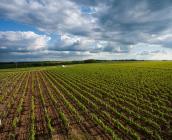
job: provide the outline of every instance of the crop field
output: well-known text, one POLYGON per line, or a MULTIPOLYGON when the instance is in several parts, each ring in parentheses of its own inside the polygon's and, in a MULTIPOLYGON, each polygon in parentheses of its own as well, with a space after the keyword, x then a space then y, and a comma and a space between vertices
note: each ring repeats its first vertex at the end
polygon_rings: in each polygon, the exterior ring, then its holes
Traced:
POLYGON ((50 67, 30 68, 10 69, 0 70, 0 140, 75 140, 121 140, 172 140, 172 61, 160 62, 122 62, 90 64, 67 65, 63 67, 59 66, 50 67))

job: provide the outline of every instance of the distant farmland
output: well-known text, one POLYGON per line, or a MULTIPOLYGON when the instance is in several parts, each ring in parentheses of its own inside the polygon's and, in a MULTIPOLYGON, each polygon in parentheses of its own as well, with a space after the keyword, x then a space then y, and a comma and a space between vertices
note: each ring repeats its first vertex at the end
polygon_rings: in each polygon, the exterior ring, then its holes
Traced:
POLYGON ((114 139, 133 140, 137 140, 141 139, 148 140, 168 140, 172 139, 172 62, 128 62, 106 63, 69 65, 48 67, 32 68, 8 69, 0 70, 0 140, 16 139, 19 140, 38 140, 62 140, 66 139, 73 140, 84 140, 88 139, 95 140, 110 140, 114 139))

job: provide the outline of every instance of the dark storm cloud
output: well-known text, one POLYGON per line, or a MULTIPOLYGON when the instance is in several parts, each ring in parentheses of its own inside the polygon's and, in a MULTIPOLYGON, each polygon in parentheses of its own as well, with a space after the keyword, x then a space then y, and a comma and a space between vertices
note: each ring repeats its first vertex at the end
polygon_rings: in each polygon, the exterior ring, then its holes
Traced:
POLYGON ((140 1, 134 0, 126 0, 124 1, 120 0, 116 0, 111 3, 107 2, 104 3, 104 8, 100 8, 100 12, 95 15, 97 17, 99 26, 104 29, 107 33, 110 32, 114 31, 119 32, 119 36, 112 36, 113 39, 120 38, 120 42, 127 42, 128 38, 131 38, 132 35, 136 39, 129 41, 135 43, 141 42, 142 38, 139 33, 145 33, 149 35, 154 34, 160 34, 164 31, 167 30, 172 29, 172 19, 171 15, 172 9, 172 1, 168 0, 160 1, 162 0, 144 0, 140 1))

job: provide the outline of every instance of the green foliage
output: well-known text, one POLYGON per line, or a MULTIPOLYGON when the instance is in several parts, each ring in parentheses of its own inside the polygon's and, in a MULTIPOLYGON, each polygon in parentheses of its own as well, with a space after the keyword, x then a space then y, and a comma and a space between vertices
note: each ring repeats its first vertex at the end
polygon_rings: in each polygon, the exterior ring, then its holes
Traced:
MULTIPOLYGON (((162 140, 164 135, 170 135, 172 128, 170 124, 172 119, 171 113, 172 113, 171 105, 172 95, 172 73, 171 75, 172 67, 172 62, 127 62, 121 63, 117 63, 72 65, 66 68, 58 67, 53 67, 41 68, 39 72, 37 72, 35 79, 38 87, 35 86, 32 78, 32 93, 36 93, 40 100, 43 108, 43 117, 46 123, 47 129, 53 135, 56 129, 52 127, 52 120, 50 112, 47 106, 47 99, 51 100, 51 104, 55 109, 55 114, 59 118, 64 129, 68 131, 72 128, 68 114, 63 108, 68 109, 71 116, 75 118, 76 122, 82 124, 88 119, 90 124, 92 123, 113 139, 123 139, 123 138, 136 140, 145 139, 153 139, 162 140), (37 88, 37 92, 33 91, 37 88), (60 106, 62 102, 63 107, 60 106)), ((25 94, 20 95, 18 93, 23 81, 26 80, 21 80, 14 91, 11 95, 10 102, 7 102, 5 107, 8 109, 12 108, 12 107, 18 94, 20 98, 17 108, 17 113, 12 122, 12 127, 16 129, 22 110, 25 94)), ((31 105, 31 118, 30 135, 30 139, 34 140, 36 135, 35 124, 35 100, 32 94, 31 105)), ((2 88, 3 93, 0 97, 0 102, 4 101, 5 97, 9 94, 6 90, 2 88)), ((19 79, 29 79, 28 72, 27 75, 23 74, 19 79)), ((6 116, 5 112, 1 112, 2 117, 6 116)), ((26 82, 24 89, 28 87, 28 82, 26 82)), ((36 71, 36 69, 31 69, 28 71, 36 71)), ((13 78, 14 84, 18 82, 13 78)), ((0 73, 0 79, 4 75, 0 73)), ((16 77, 14 75, 8 74, 12 77, 16 77)), ((4 81, 4 86, 7 87, 7 85, 4 81)), ((29 69, 21 69, 25 71, 29 69)))
POLYGON ((19 105, 17 109, 17 110, 18 113, 22 112, 22 111, 23 107, 22 109, 23 101, 25 99, 21 98, 19 105))
POLYGON ((66 130, 67 129, 68 131, 69 127, 69 122, 67 118, 63 112, 59 111, 59 116, 66 130))
POLYGON ((35 140, 35 133, 36 135, 35 128, 35 115, 34 111, 35 107, 34 102, 34 96, 32 96, 31 105, 31 125, 30 136, 30 140, 35 140))
POLYGON ((18 121, 19 121, 18 117, 16 117, 13 119, 12 126, 14 128, 18 127, 17 126, 18 121))

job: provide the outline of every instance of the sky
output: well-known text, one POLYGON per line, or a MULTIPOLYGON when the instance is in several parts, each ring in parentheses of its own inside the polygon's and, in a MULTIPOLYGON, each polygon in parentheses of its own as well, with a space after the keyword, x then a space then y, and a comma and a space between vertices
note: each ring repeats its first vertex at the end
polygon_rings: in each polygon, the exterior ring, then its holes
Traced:
POLYGON ((0 0, 0 62, 15 61, 13 62, 26 61, 63 61, 93 59, 118 60, 121 59, 156 60, 172 60, 172 0, 0 0))

